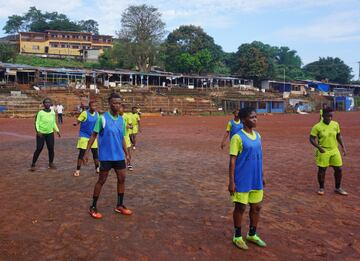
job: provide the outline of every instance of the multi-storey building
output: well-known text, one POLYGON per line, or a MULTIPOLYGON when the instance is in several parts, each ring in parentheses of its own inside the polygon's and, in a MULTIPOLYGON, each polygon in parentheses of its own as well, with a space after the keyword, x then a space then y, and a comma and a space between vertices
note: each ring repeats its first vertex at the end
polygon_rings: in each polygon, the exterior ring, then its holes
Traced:
POLYGON ((20 53, 51 56, 56 56, 63 57, 61 56, 83 57, 87 54, 87 50, 98 50, 99 55, 107 48, 112 48, 112 36, 104 35, 94 35, 90 33, 63 31, 49 30, 44 33, 34 32, 23 32, 19 33, 19 45, 20 53))

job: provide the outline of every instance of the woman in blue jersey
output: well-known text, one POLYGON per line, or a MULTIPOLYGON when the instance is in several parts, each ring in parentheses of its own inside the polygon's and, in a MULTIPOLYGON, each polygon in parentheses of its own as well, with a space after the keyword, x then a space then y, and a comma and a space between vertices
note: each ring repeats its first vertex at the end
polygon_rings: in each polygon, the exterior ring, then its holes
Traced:
POLYGON ((126 215, 131 215, 132 211, 126 208, 123 203, 125 187, 125 175, 126 163, 129 162, 129 157, 126 149, 126 145, 124 137, 125 129, 126 127, 123 119, 119 114, 121 103, 121 99, 119 95, 113 92, 108 99, 110 110, 99 116, 94 128, 92 135, 88 143, 84 157, 84 161, 87 162, 89 150, 98 136, 99 151, 100 169, 99 177, 94 189, 92 204, 89 209, 89 214, 94 218, 99 219, 103 217, 97 210, 97 203, 102 187, 105 183, 110 170, 114 169, 117 176, 117 188, 118 198, 117 205, 114 210, 118 213, 126 215))
MULTIPOLYGON (((92 134, 94 127, 99 115, 96 109, 96 105, 95 101, 89 101, 89 110, 84 110, 79 116, 77 120, 73 125, 76 126, 80 123, 79 138, 77 143, 77 147, 79 150, 79 152, 77 164, 77 168, 74 174, 76 177, 80 176, 80 171, 83 160, 84 155, 90 138, 92 134)), ((96 139, 91 147, 96 172, 99 173, 98 147, 97 139, 96 139)))
POLYGON ((257 117, 255 109, 246 107, 240 110, 239 117, 244 125, 243 129, 232 136, 230 144, 229 184, 228 189, 231 195, 232 201, 235 205, 233 217, 235 231, 233 239, 234 244, 241 249, 249 249, 241 234, 242 216, 248 203, 250 206, 250 228, 246 238, 247 241, 257 244, 258 246, 265 247, 266 243, 256 234, 256 230, 260 214, 261 204, 263 197, 263 180, 262 151, 261 138, 259 134, 252 129, 256 127, 257 121, 257 117))
POLYGON ((222 150, 225 146, 225 144, 226 140, 229 135, 231 140, 232 136, 243 128, 243 125, 240 120, 238 115, 239 111, 240 110, 235 110, 233 111, 234 119, 229 121, 227 125, 226 131, 223 137, 223 139, 221 143, 221 148, 222 150))

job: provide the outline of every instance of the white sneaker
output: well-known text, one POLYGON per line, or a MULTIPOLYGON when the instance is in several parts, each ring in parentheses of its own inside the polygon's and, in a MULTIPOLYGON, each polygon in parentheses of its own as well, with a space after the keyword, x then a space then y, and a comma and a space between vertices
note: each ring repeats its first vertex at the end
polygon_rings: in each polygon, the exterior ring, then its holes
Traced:
POLYGON ((128 166, 128 170, 131 171, 133 171, 133 167, 130 163, 128 166))
POLYGON ((343 189, 341 188, 337 188, 339 189, 335 189, 334 192, 341 195, 346 196, 349 194, 343 189))
POLYGON ((80 170, 76 170, 73 175, 76 177, 80 176, 80 170))
POLYGON ((136 150, 136 148, 137 147, 133 146, 133 150, 136 150))
POLYGON ((98 166, 96 169, 96 173, 99 174, 100 172, 100 168, 98 166))

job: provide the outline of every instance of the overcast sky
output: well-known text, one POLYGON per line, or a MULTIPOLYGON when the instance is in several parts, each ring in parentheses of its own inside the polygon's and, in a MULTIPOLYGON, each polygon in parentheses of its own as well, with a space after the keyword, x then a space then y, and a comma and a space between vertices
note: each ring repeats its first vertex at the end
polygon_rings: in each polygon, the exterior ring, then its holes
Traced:
MULTIPOLYGON (((136 5, 145 3, 156 7, 161 11, 163 19, 169 32, 181 25, 188 24, 200 25, 210 35, 214 38, 216 43, 222 46, 225 51, 236 51, 239 45, 257 40, 276 46, 287 46, 291 48, 297 50, 304 64, 317 60, 319 57, 336 56, 344 60, 346 64, 353 68, 353 73, 358 79, 358 67, 357 63, 360 59, 360 0, 231 0, 152 0, 148 1, 126 0, 58 0, 54 1, 44 0, 0 0, 0 29, 4 26, 8 16, 15 14, 22 14, 28 10, 30 6, 34 6, 43 11, 56 11, 66 14, 73 20, 93 19, 99 22, 100 33, 114 35, 115 31, 119 29, 121 14, 129 5, 136 5)), ((0 35, 5 35, 2 30, 0 35)))

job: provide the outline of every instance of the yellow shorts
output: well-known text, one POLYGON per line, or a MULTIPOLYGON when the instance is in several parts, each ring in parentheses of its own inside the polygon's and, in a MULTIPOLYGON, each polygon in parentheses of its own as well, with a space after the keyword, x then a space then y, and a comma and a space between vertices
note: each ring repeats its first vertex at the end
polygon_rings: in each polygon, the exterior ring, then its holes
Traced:
POLYGON ((340 152, 338 148, 336 148, 331 150, 326 150, 326 148, 324 153, 322 153, 318 150, 317 149, 315 153, 316 163, 318 167, 327 167, 332 166, 337 167, 341 167, 343 163, 342 162, 342 158, 340 152))
MULTIPOLYGON (((81 137, 78 140, 77 144, 77 148, 80 149, 87 149, 87 145, 88 145, 89 138, 81 137)), ((92 148, 98 148, 98 144, 97 139, 96 139, 91 147, 92 148)))
POLYGON ((233 196, 231 196, 231 199, 233 203, 237 203, 248 204, 248 203, 253 204, 260 203, 263 199, 263 190, 252 190, 248 192, 235 192, 233 196))
POLYGON ((130 148, 132 144, 131 143, 129 135, 128 135, 124 136, 124 137, 127 149, 128 148, 130 148))

